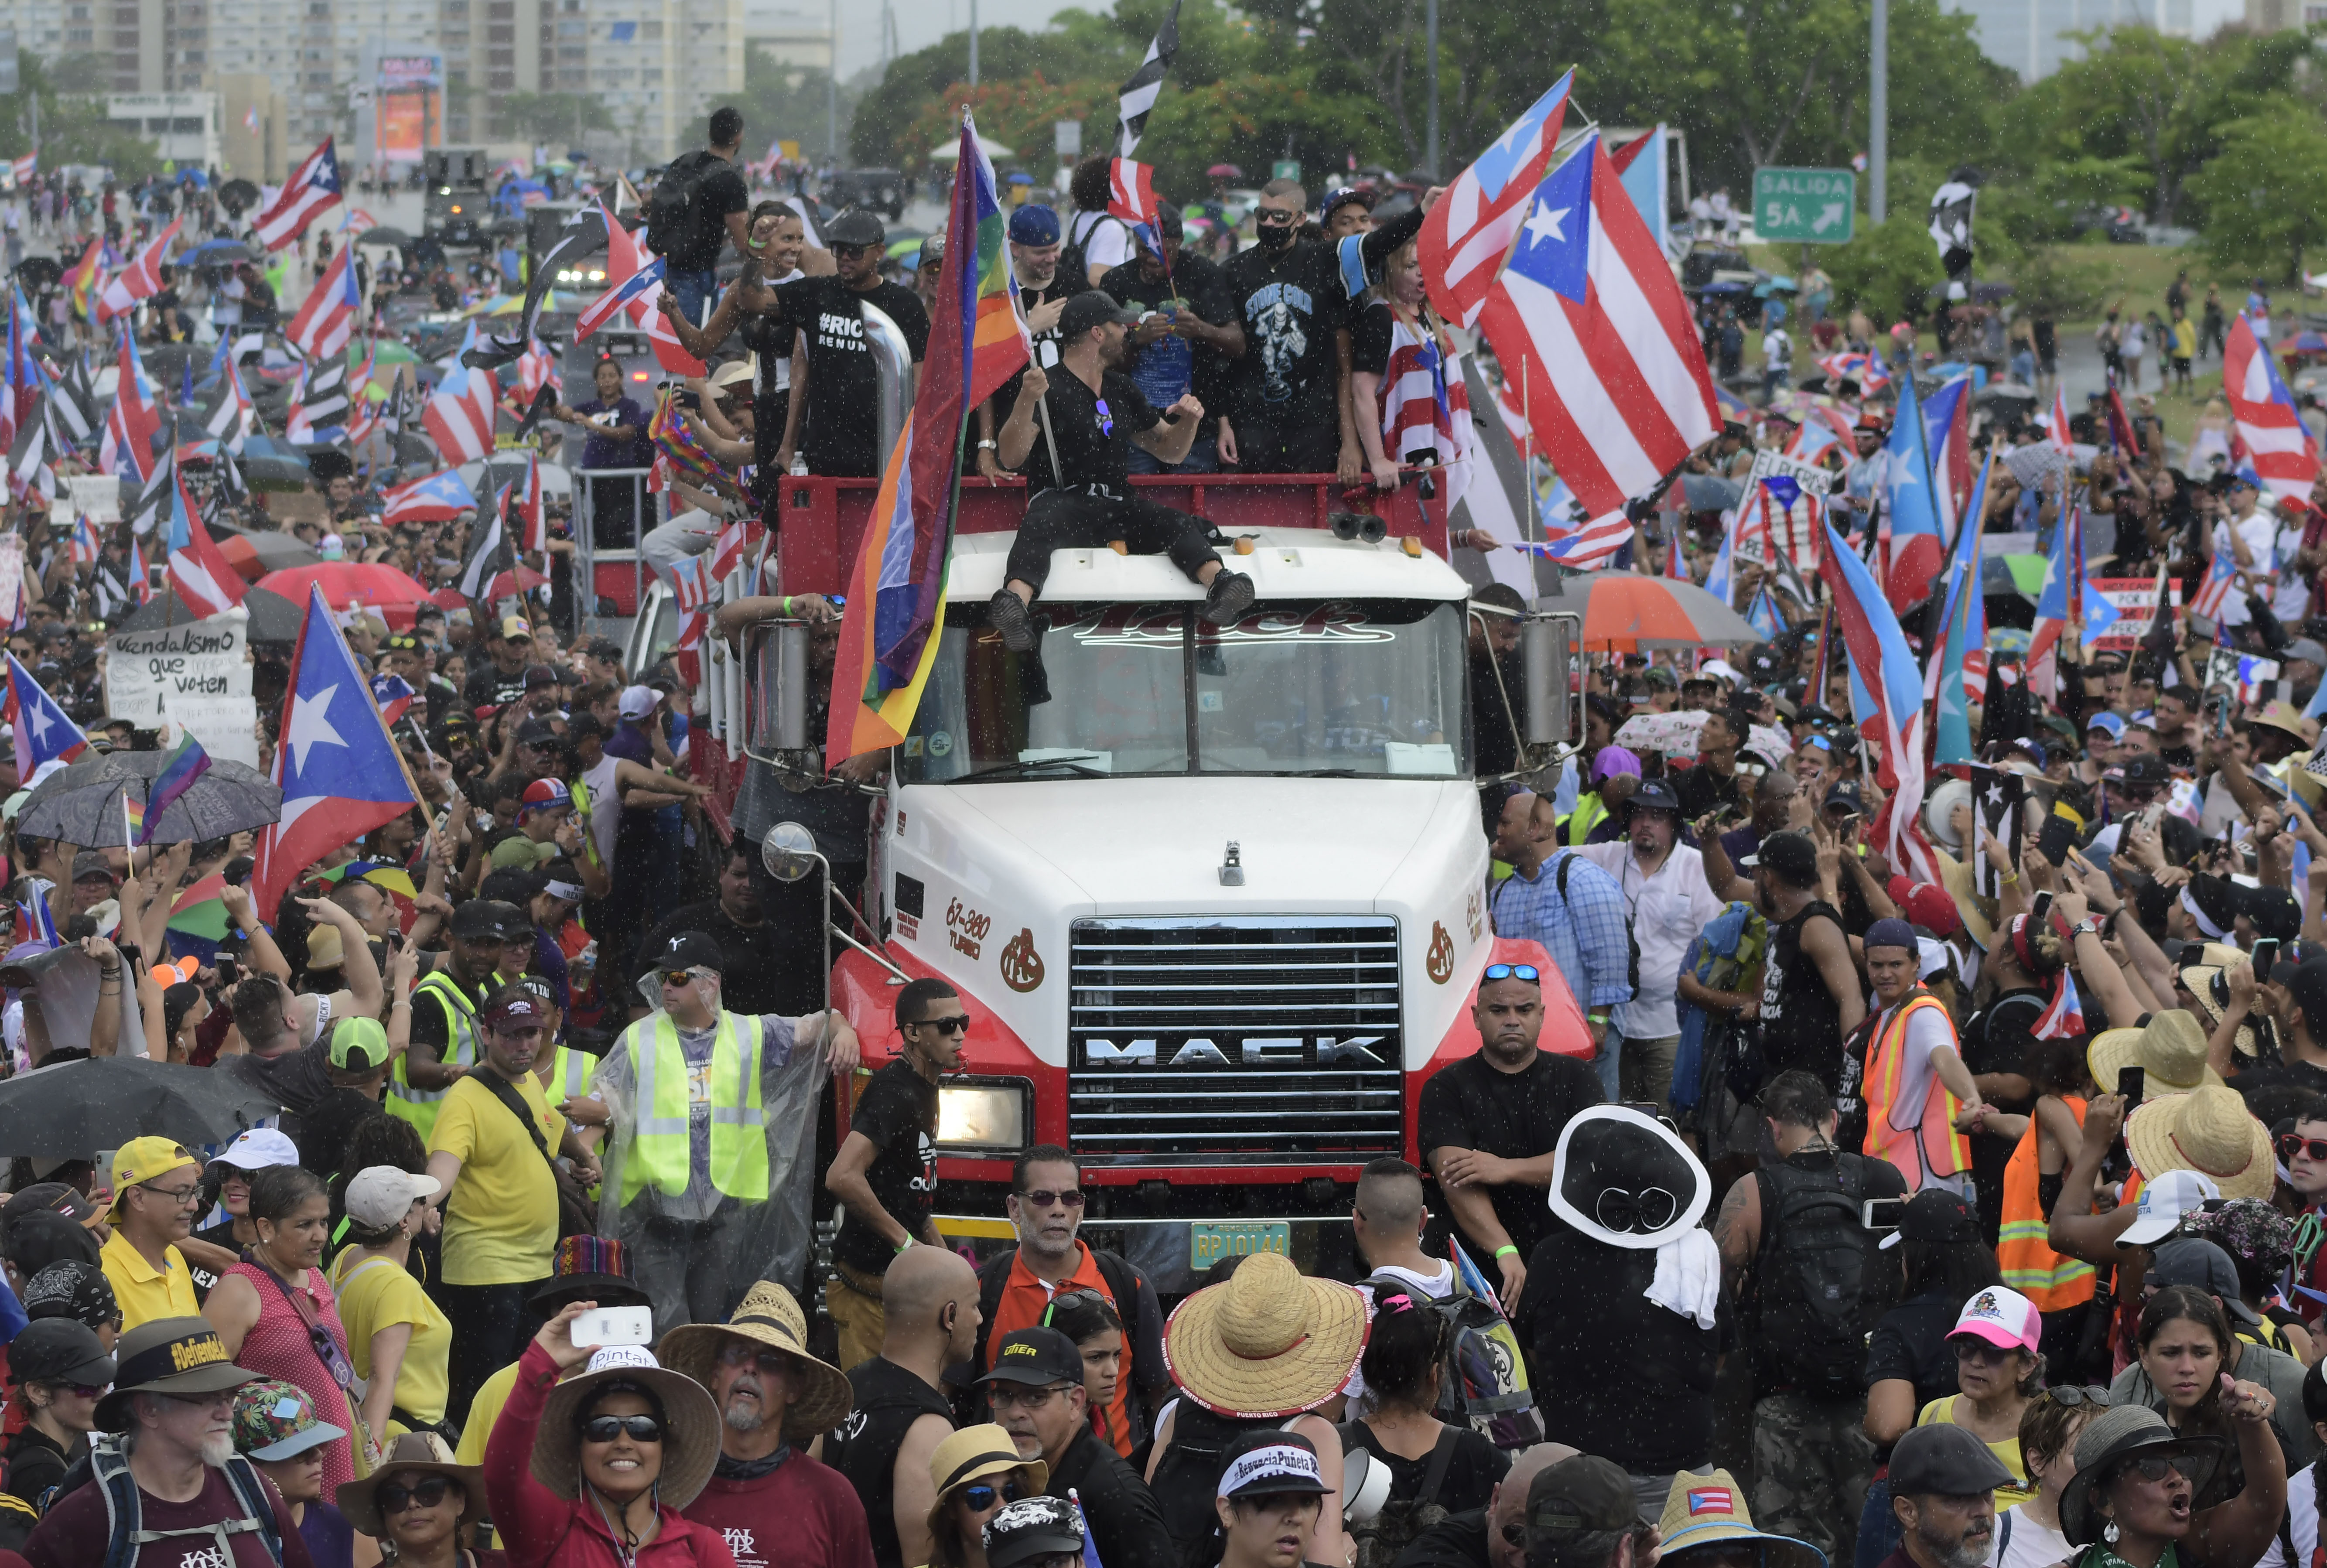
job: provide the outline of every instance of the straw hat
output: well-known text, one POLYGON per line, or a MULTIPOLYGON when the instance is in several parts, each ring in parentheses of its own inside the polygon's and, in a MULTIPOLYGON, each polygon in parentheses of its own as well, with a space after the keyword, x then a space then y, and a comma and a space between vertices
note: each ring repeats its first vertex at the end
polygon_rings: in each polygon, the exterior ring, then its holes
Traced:
POLYGON ((393 1473, 410 1470, 444 1477, 460 1485, 467 1496, 465 1517, 472 1520, 483 1516, 486 1509, 486 1494, 481 1467, 459 1464, 441 1436, 433 1432, 404 1433, 394 1439, 383 1458, 367 1478, 341 1484, 335 1492, 338 1509, 360 1534, 376 1538, 386 1538, 387 1527, 376 1498, 378 1487, 393 1473))
MULTIPOLYGON (((2193 998, 2195 1013, 2208 1039, 2220 1023, 2228 1007, 2228 983, 2225 977, 2226 966, 2215 961, 2214 955, 2228 945, 2210 943, 2205 945, 2206 962, 2186 966, 2176 971, 2176 978, 2193 998)), ((2250 1013, 2248 1021, 2240 1022, 2233 1039, 2233 1055, 2250 1059, 2258 1056, 2259 1045, 2250 1013)), ((2235 962, 2246 957, 2233 947, 2229 947, 2235 962)))
POLYGON ((2186 1010, 2175 1009, 2156 1013, 2142 1029, 2113 1028, 2095 1037, 2088 1048, 2088 1064, 2094 1082, 2107 1091, 2114 1091, 2122 1068, 2138 1065, 2145 1069, 2145 1095, 2156 1097, 2222 1084, 2222 1077, 2207 1064, 2208 1035, 2195 1016, 2186 1010))
POLYGON ((1984 906, 1992 907, 1992 901, 1983 900, 1975 893, 1972 869, 1969 863, 1936 848, 1932 852, 1940 873, 1939 883, 1953 901, 1970 937, 1984 951, 1993 947, 1995 936, 1994 920, 1984 906))
POLYGON ((531 1454, 530 1470, 534 1479, 557 1497, 572 1501, 579 1494, 578 1433, 575 1421, 609 1386, 630 1386, 650 1395, 662 1409, 664 1430, 659 1493, 660 1501, 677 1511, 692 1503, 710 1479, 720 1453, 721 1417, 710 1395, 697 1381, 660 1366, 651 1353, 638 1346, 611 1346, 594 1350, 583 1374, 555 1386, 547 1396, 531 1454))
POLYGON ((1818 1548, 1800 1541, 1755 1529, 1744 1495, 1728 1470, 1716 1469, 1708 1477, 1682 1472, 1674 1477, 1659 1522, 1662 1561, 1675 1561, 1692 1549, 1724 1542, 1743 1540, 1757 1543, 1761 1568, 1826 1568, 1826 1557, 1818 1548))
POLYGON ((1042 1493, 1047 1485, 1048 1470, 1045 1461, 1021 1459, 1006 1429, 990 1423, 963 1428, 949 1434, 933 1451, 930 1464, 934 1497, 943 1498, 950 1489, 983 1477, 1016 1473, 1021 1477, 1025 1496, 1042 1493))
POLYGON ((1346 1383, 1363 1351, 1369 1326, 1364 1298, 1349 1284, 1302 1275, 1287 1257, 1259 1252, 1246 1257, 1227 1283, 1198 1291, 1175 1308, 1165 1328, 1164 1352, 1167 1371, 1187 1396, 1212 1413, 1236 1419, 1278 1419, 1310 1410, 1328 1399, 1346 1383))
POLYGON ((2198 1171, 2215 1180, 2224 1199, 2270 1198, 2275 1187, 2276 1167, 2268 1130, 2248 1112, 2242 1096, 2223 1085, 2211 1085, 2143 1105, 2127 1121, 2125 1134, 2129 1153, 2146 1181, 2173 1170, 2198 1171))
POLYGON ((805 1317, 788 1288, 763 1280, 754 1283, 726 1324, 689 1324, 671 1330, 660 1342, 663 1365, 711 1389, 724 1342, 739 1339, 786 1353, 803 1367, 805 1386, 801 1396, 787 1408, 784 1422, 787 1437, 801 1441, 836 1427, 853 1409, 853 1390, 844 1372, 808 1352, 805 1317))

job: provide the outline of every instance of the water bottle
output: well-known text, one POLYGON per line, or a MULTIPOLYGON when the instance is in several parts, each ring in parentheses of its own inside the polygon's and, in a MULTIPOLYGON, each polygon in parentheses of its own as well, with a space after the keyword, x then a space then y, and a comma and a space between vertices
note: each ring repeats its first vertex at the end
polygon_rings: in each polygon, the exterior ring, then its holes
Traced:
POLYGON ((795 477, 806 477, 808 473, 808 469, 803 453, 795 453, 789 472, 795 477))

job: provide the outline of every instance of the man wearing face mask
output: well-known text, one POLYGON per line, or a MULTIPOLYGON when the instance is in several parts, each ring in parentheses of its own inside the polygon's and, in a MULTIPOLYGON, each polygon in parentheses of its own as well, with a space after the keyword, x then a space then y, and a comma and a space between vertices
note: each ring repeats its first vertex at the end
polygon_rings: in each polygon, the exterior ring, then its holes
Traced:
POLYGON ((1436 187, 1425 193, 1419 206, 1367 232, 1309 243, 1295 238, 1307 206, 1304 188, 1290 180, 1275 180, 1266 185, 1253 215, 1259 243, 1232 257, 1222 269, 1225 294, 1238 310, 1247 346, 1233 375, 1234 403, 1219 422, 1219 453, 1222 465, 1253 472, 1330 472, 1360 463, 1353 451, 1349 464, 1340 464, 1343 369, 1335 339, 1367 285, 1378 280, 1387 258, 1418 233, 1424 215, 1440 193, 1436 187))

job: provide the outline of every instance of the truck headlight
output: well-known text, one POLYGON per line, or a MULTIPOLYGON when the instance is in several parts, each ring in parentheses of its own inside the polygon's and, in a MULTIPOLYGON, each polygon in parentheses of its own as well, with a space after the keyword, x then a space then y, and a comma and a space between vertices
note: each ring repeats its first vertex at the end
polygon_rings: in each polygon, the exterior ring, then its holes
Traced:
POLYGON ((940 1150, 970 1151, 1020 1150, 1027 1146, 1029 1123, 1028 1086, 1021 1079, 990 1082, 941 1083, 939 1089, 939 1125, 936 1142, 940 1150))

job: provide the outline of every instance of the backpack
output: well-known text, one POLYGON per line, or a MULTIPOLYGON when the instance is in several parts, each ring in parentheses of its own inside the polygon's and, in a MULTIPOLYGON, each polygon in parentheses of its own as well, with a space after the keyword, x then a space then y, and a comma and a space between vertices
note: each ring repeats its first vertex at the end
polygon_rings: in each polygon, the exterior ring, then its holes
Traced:
MULTIPOLYGON (((1450 1512, 1438 1501, 1461 1429, 1448 1425, 1442 1427, 1420 1489, 1413 1498, 1387 1500, 1372 1519, 1349 1522, 1347 1528, 1357 1545, 1350 1568, 1391 1568, 1411 1541, 1444 1521, 1450 1512)), ((1344 1453, 1363 1449, 1376 1464, 1385 1461, 1369 1429, 1360 1421, 1339 1425, 1344 1453)))
POLYGON ((1214 1500, 1225 1463, 1225 1450, 1244 1432, 1281 1424, 1266 1420, 1236 1420, 1216 1414, 1183 1396, 1171 1408, 1172 1433, 1169 1443, 1164 1447, 1148 1486, 1182 1568, 1211 1568, 1220 1562, 1220 1545, 1214 1500))
POLYGON ((1873 1271, 1867 1266, 1872 1236, 1864 1224, 1867 1162, 1859 1156, 1837 1153, 1831 1170, 1812 1169, 1786 1161, 1765 1165, 1758 1171, 1763 1229, 1755 1265, 1754 1313, 1761 1348, 1760 1378, 1818 1397, 1855 1396, 1862 1393, 1867 1337, 1874 1324, 1873 1271))
MULTIPOLYGON (((207 1537, 213 1543, 210 1560, 229 1564, 235 1561, 230 1536, 256 1532, 275 1564, 283 1564, 285 1552, 267 1485, 248 1458, 237 1453, 222 1467, 229 1487, 243 1511, 242 1517, 180 1530, 149 1531, 142 1528, 142 1498, 117 1434, 94 1435, 86 1461, 88 1479, 99 1486, 106 1503, 109 1540, 100 1568, 134 1568, 144 1545, 155 1541, 184 1537, 207 1537)), ((70 1474, 59 1493, 73 1489, 70 1474)))
POLYGON ((1544 1441, 1543 1422, 1536 1409, 1517 1335, 1494 1302, 1472 1293, 1463 1282, 1462 1265, 1455 1265, 1453 1290, 1444 1298, 1425 1298, 1396 1275, 1378 1275, 1363 1283, 1377 1301, 1384 1290, 1405 1295, 1437 1316, 1442 1325, 1442 1358, 1438 1403, 1433 1415, 1452 1427, 1467 1427, 1504 1450, 1521 1450, 1544 1441))
MULTIPOLYGON (((1139 1290, 1143 1281, 1132 1265, 1115 1253, 1093 1246, 1089 1248, 1123 1324, 1125 1361, 1121 1374, 1135 1395, 1142 1384, 1135 1374, 1139 1290)), ((1015 1258, 1014 1248, 988 1258, 979 1270, 981 1316, 972 1361, 974 1367, 986 1367, 991 1332, 1015 1258)), ((982 1390, 973 1413, 978 1421, 991 1420, 982 1390)), ((1153 1379, 1154 1368, 1138 1368, 1153 1379)))
POLYGON ((1055 275, 1066 278, 1070 281, 1070 297, 1092 286, 1087 282, 1089 263, 1086 259, 1086 246, 1090 236, 1098 232, 1102 225, 1111 222, 1128 229, 1121 220, 1103 211, 1080 238, 1071 238, 1075 219, 1084 215, 1078 213, 1070 215, 1062 232, 1069 237, 1062 247, 1055 275))
POLYGON ((706 177, 715 167, 725 167, 726 161, 707 151, 701 150, 671 161, 657 182, 646 204, 645 244, 649 251, 662 257, 699 241, 706 226, 701 194, 706 177))
MULTIPOLYGON (((1628 946, 1627 980, 1636 999, 1640 994, 1640 950, 1635 931, 1635 922, 1628 919, 1625 926, 1628 946)), ((1571 854, 1561 856, 1555 879, 1556 889, 1565 908, 1568 905, 1567 881, 1570 870, 1576 857, 1571 854)))

